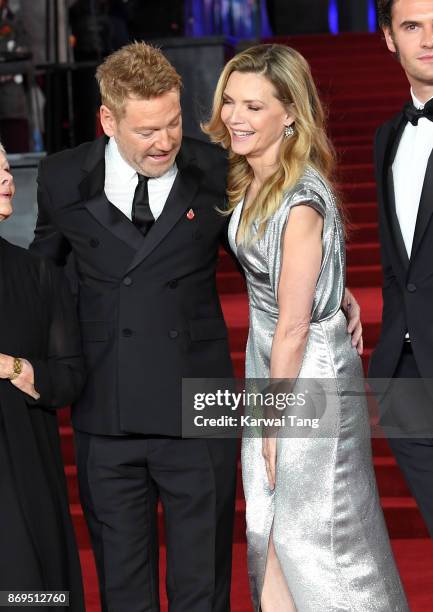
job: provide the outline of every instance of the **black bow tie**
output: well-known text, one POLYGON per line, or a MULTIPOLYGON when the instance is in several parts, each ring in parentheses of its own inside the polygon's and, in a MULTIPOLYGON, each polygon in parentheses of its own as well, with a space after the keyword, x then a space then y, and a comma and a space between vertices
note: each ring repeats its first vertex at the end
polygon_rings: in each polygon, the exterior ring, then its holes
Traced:
POLYGON ((404 107, 403 112, 407 120, 415 126, 417 126, 419 119, 423 118, 423 117, 433 121, 433 98, 426 103, 423 109, 417 109, 413 104, 408 102, 404 107))

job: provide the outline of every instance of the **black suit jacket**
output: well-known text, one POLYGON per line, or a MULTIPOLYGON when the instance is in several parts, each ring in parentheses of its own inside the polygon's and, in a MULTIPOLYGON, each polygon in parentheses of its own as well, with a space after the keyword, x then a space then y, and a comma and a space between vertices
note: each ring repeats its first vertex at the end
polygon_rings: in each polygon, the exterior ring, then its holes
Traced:
POLYGON ((51 258, 63 266, 72 251, 76 269, 78 308, 88 373, 85 391, 73 410, 73 426, 82 431, 107 435, 131 433, 177 436, 181 434, 181 393, 182 377, 231 377, 232 371, 226 328, 216 288, 216 269, 220 237, 226 232, 227 219, 215 210, 224 206, 226 182, 226 158, 221 150, 211 145, 185 138, 177 160, 179 172, 162 213, 145 238, 116 207, 108 202, 104 192, 106 137, 92 142, 51 156, 41 162, 38 179, 39 215, 32 248, 51 258), (195 217, 188 220, 187 213, 192 207, 195 217))
POLYGON ((382 264, 384 273, 382 327, 381 336, 370 362, 369 375, 373 377, 388 378, 394 375, 401 352, 406 332, 409 332, 417 365, 421 375, 426 378, 433 378, 433 226, 432 222, 433 204, 433 153, 429 157, 418 213, 410 261, 407 255, 396 213, 392 170, 392 166, 406 122, 404 115, 400 113, 378 129, 375 141, 375 168, 378 191, 379 225, 382 264))

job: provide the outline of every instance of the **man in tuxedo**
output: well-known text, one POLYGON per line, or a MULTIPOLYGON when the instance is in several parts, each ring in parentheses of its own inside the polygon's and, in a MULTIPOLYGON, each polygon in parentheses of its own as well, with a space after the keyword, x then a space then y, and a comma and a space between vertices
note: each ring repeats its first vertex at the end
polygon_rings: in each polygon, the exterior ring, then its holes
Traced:
POLYGON ((382 417, 383 424, 389 427, 389 442, 433 537, 433 398, 427 379, 433 379, 433 153, 433 0, 380 0, 379 5, 379 16, 389 50, 397 55, 410 83, 412 102, 408 103, 401 112, 379 128, 375 143, 375 161, 378 192, 381 251, 384 278, 383 297, 382 331, 378 345, 372 357, 369 372, 371 377, 399 379, 390 386, 396 391, 389 394, 391 399, 382 417), (400 379, 418 379, 417 385, 400 379))
POLYGON ((84 394, 73 410, 80 492, 95 551, 103 608, 112 612, 158 611, 156 492, 164 507, 167 554, 167 588, 172 612, 229 611, 232 536, 236 473, 236 440, 181 439, 181 377, 233 377, 225 323, 215 285, 215 272, 220 238, 228 221, 215 210, 224 205, 226 161, 218 147, 182 138, 179 75, 159 51, 139 42, 113 53, 98 69, 97 77, 102 95, 101 121, 106 137, 47 158, 41 163, 38 178, 39 216, 32 248, 63 266, 72 251, 76 270, 79 314, 89 376, 84 394))
MULTIPOLYGON (((159 609, 157 566, 156 498, 162 499, 167 549, 167 589, 171 612, 227 612, 230 608, 231 555, 236 475, 236 439, 181 439, 181 378, 227 378, 233 376, 225 325, 215 283, 219 243, 226 233, 227 219, 217 211, 224 206, 226 185, 226 159, 222 149, 183 137, 180 102, 180 77, 159 50, 141 43, 131 44, 110 55, 96 71, 102 98, 100 114, 105 137, 50 157, 41 162, 38 179, 39 216, 32 248, 64 265, 72 252, 76 272, 77 296, 88 374, 87 386, 73 411, 81 499, 91 533, 98 570, 103 609, 112 612, 154 612, 159 609)), ((347 292, 344 303, 353 302, 349 324, 354 344, 362 345, 358 305, 347 292)))

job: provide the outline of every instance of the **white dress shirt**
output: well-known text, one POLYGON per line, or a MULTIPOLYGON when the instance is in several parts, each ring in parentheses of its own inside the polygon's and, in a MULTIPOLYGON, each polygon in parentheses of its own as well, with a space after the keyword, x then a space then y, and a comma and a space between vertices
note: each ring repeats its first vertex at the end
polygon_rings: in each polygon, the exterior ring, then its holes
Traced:
MULTIPOLYGON (((119 151, 115 140, 112 136, 106 145, 105 154, 105 178, 104 191, 109 201, 131 220, 132 216, 132 206, 135 190, 138 183, 138 176, 136 171, 124 160, 119 151)), ((164 207, 177 175, 177 167, 175 163, 165 174, 157 178, 150 178, 148 182, 149 204, 155 220, 160 216, 164 207)))
MULTIPOLYGON (((410 260, 418 211, 428 160, 433 148, 433 122, 424 117, 418 120, 418 126, 407 123, 401 138, 396 156, 392 167, 394 184, 396 212, 407 253, 410 260)), ((420 110, 424 107, 411 90, 414 106, 420 110)))

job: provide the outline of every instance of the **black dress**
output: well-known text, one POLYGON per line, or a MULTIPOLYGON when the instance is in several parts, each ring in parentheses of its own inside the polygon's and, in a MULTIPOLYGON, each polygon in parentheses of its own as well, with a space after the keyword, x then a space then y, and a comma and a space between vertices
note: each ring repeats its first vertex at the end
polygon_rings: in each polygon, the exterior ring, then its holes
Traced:
POLYGON ((67 405, 77 399, 84 382, 84 374, 79 329, 73 300, 66 282, 61 273, 51 263, 0 238, 0 353, 27 358, 33 366, 35 374, 35 387, 41 398, 36 401, 16 388, 9 380, 0 380, 0 590, 70 590, 70 611, 79 612, 84 610, 80 564, 69 509, 55 408, 67 405))

